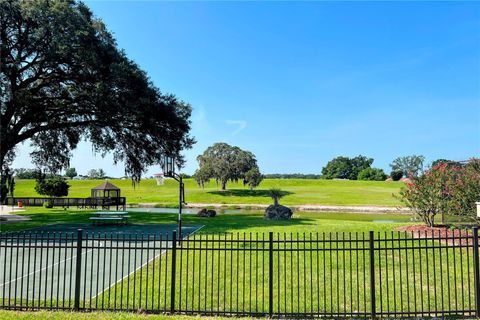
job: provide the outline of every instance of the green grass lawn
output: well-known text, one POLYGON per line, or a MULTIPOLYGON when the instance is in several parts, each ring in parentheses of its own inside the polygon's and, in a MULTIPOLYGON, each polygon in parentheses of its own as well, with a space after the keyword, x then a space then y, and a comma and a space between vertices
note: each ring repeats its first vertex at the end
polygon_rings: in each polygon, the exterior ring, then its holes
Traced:
MULTIPOLYGON (((198 217, 194 215, 183 215, 183 224, 206 225, 200 232, 204 233, 211 232, 266 232, 270 231, 282 233, 287 232, 356 232, 373 230, 380 231, 389 231, 402 224, 383 223, 377 221, 395 221, 409 224, 411 214, 377 214, 338 212, 295 212, 293 218, 287 221, 273 220, 264 220, 262 211, 249 210, 239 214, 220 214, 212 219, 198 217)), ((0 225, 1 231, 8 231, 23 230, 49 224, 76 223, 89 223, 92 210, 65 209, 61 208, 46 209, 42 207, 27 207, 25 211, 17 213, 21 215, 29 216, 32 220, 19 223, 0 225)), ((130 212, 130 223, 139 224, 157 224, 161 223, 172 224, 177 223, 177 215, 147 212, 130 212)))
MULTIPOLYGON (((323 180, 291 179, 265 179, 257 189, 251 190, 240 183, 227 183, 227 191, 220 191, 218 186, 213 181, 206 185, 205 189, 199 188, 194 179, 186 179, 186 200, 190 203, 248 204, 270 204, 271 200, 267 193, 268 188, 276 187, 280 188, 288 193, 280 202, 286 205, 300 205, 309 204, 332 205, 365 205, 388 206, 400 206, 401 204, 392 194, 397 193, 404 184, 400 182, 394 182, 323 180)), ((157 186, 155 180, 142 180, 140 184, 133 186, 131 180, 113 180, 110 181, 122 189, 122 195, 127 198, 127 203, 133 204, 138 203, 155 203, 169 205, 176 205, 178 200, 178 183, 172 180, 166 180, 164 186, 157 186)), ((100 184, 103 180, 69 180, 70 187, 69 197, 90 197, 90 189, 100 184)), ((35 180, 18 180, 16 185, 15 196, 19 197, 38 196, 34 190, 35 180)))
POLYGON ((171 320, 175 319, 179 320, 212 319, 232 319, 230 318, 217 317, 181 316, 177 315, 173 316, 163 315, 150 315, 130 313, 120 312, 99 312, 85 313, 71 312, 57 311, 53 312, 41 311, 36 312, 16 311, 4 311, 0 311, 0 319, 5 320, 171 320))
MULTIPOLYGON (((410 215, 390 214, 365 214, 297 212, 291 221, 269 221, 263 219, 261 212, 251 212, 240 214, 223 214, 211 219, 184 215, 184 224, 206 225, 193 237, 204 242, 185 242, 177 257, 177 309, 190 308, 220 311, 236 309, 266 311, 267 301, 261 299, 268 289, 268 252, 259 250, 259 244, 250 244, 247 240, 273 232, 276 239, 309 239, 311 232, 314 240, 318 231, 320 238, 337 239, 363 237, 363 233, 374 229, 376 236, 390 237, 393 230, 399 226, 409 224, 410 215), (235 243, 205 243, 207 235, 211 239, 222 240, 234 238, 235 243), (205 251, 205 247, 236 249, 231 251, 219 250, 205 251), (219 292, 233 293, 233 297, 220 295, 219 292), (381 222, 377 220, 394 220, 398 223, 381 222)), ((286 245, 290 247, 315 251, 277 252, 274 256, 275 273, 274 280, 274 311, 308 311, 312 310, 368 312, 370 305, 369 291, 363 288, 362 283, 369 283, 368 254, 364 256, 365 251, 350 251, 354 243, 334 242, 320 245, 320 249, 328 249, 318 251, 317 244, 300 242, 286 245)), ((446 310, 473 303, 472 291, 467 289, 472 286, 472 264, 466 264, 472 257, 471 249, 442 248, 416 251, 407 248, 400 251, 387 250, 377 251, 375 260, 377 296, 377 311, 380 307, 403 311, 420 309, 420 295, 424 309, 432 310, 437 306, 446 310), (417 296, 417 303, 413 303, 413 296, 417 296)), ((155 258, 147 265, 94 299, 85 301, 86 306, 95 305, 100 302, 107 307, 118 307, 120 302, 132 309, 158 309, 165 310, 169 308, 171 252, 155 258)), ((24 229, 46 224, 88 222, 89 211, 35 208, 29 208, 23 214, 31 217, 33 221, 1 226, 3 231, 24 229)), ((131 222, 141 224, 176 223, 176 214, 166 214, 131 212, 131 222)), ((440 246, 437 241, 415 240, 408 242, 402 240, 401 246, 440 246)), ((401 244, 396 242, 388 245, 397 247, 401 244)), ((393 239, 401 236, 395 233, 393 239)), ((275 245, 285 247, 281 242, 275 245)), ((360 247, 368 245, 363 242, 360 247)))

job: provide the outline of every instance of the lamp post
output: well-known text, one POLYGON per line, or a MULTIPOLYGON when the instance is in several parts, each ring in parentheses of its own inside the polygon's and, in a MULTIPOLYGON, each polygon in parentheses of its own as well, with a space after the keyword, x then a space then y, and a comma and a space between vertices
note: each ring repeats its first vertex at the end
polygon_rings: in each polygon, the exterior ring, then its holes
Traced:
POLYGON ((165 156, 162 163, 162 169, 165 177, 170 177, 176 180, 179 184, 179 203, 178 226, 178 238, 181 242, 182 238, 182 206, 185 202, 184 186, 183 179, 181 175, 175 172, 175 168, 174 157, 169 156, 165 156))

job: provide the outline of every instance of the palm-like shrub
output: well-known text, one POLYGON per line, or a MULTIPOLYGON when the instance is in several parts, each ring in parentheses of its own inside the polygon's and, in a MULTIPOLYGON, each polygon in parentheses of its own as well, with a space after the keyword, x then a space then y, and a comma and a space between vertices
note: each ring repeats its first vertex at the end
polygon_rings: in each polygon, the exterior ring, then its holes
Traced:
POLYGON ((279 205, 279 199, 285 196, 285 192, 278 188, 270 188, 268 192, 269 196, 273 199, 275 207, 279 205))

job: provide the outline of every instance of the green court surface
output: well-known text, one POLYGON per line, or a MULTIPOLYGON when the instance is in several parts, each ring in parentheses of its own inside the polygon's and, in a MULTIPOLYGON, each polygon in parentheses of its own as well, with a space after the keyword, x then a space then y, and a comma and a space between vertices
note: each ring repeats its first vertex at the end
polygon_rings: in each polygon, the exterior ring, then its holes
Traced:
MULTIPOLYGON (((77 237, 79 229, 83 230, 82 235, 80 293, 83 301, 92 299, 122 280, 134 275, 134 273, 164 253, 171 245, 173 231, 177 230, 177 224, 119 225, 105 225, 95 226, 91 224, 55 224, 18 232, 0 233, 0 302, 18 298, 30 302, 47 300, 51 303, 69 304, 73 300, 77 258, 77 237)), ((182 229, 182 237, 185 238, 203 227, 196 225, 184 225, 182 229)))

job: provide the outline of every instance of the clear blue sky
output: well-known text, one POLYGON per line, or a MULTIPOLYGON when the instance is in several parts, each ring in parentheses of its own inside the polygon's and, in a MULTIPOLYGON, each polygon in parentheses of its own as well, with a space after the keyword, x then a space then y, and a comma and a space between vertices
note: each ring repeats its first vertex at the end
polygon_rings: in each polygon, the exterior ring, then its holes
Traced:
MULTIPOLYGON (((88 1, 88 5, 114 34, 120 47, 148 73, 153 81, 162 91, 173 93, 193 106, 192 133, 199 142, 185 154, 188 160, 185 172, 192 174, 197 167, 195 157, 213 142, 226 142, 256 153, 262 173, 282 172, 319 173, 324 165, 335 156, 365 155, 375 159, 374 165, 390 171, 389 164, 395 157, 414 154, 424 154, 428 161, 441 158, 460 160, 480 155, 480 3, 438 2, 413 3, 377 2, 373 3, 323 2, 136 2, 88 1)), ((89 169, 101 167, 110 175, 123 175, 122 166, 113 167, 110 157, 93 156, 89 144, 82 144, 71 162, 81 174, 89 169)), ((30 167, 26 145, 16 163, 16 167, 30 167)), ((152 167, 149 174, 160 170, 152 167)))

